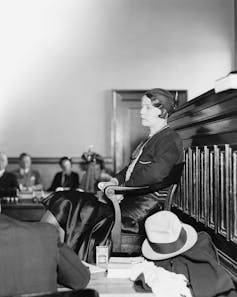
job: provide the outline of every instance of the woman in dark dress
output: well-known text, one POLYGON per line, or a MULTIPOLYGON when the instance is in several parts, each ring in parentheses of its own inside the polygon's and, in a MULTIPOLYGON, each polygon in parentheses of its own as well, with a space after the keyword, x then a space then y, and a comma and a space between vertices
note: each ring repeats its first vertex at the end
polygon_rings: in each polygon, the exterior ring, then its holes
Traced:
MULTIPOLYGON (((178 134, 169 127, 167 123, 167 119, 174 107, 174 98, 168 91, 161 89, 154 89, 146 92, 142 98, 140 112, 142 124, 149 128, 149 135, 136 149, 132 156, 130 164, 122 170, 109 182, 101 182, 98 187, 102 190, 107 186, 112 184, 116 185, 137 186, 149 185, 163 181, 169 174, 174 166, 182 162, 183 158, 183 153, 182 142, 178 134)), ((112 204, 100 202, 94 194, 83 192, 65 191, 52 194, 45 200, 45 204, 48 210, 42 220, 53 223, 58 226, 61 234, 61 238, 78 253, 81 258, 90 262, 94 262, 95 250, 95 246, 98 245, 108 244, 110 237, 110 232, 113 226, 114 216, 112 204)), ((125 195, 123 199, 118 195, 120 203, 122 219, 122 228, 124 232, 131 232, 136 233, 144 232, 144 222, 147 217, 160 209, 156 193, 139 196, 135 196, 125 195)))
POLYGON ((48 191, 55 191, 67 189, 77 189, 79 186, 79 176, 76 172, 72 171, 72 163, 71 159, 65 156, 61 158, 60 158, 59 162, 60 168, 61 166, 62 171, 56 173, 53 180, 51 185, 48 191))

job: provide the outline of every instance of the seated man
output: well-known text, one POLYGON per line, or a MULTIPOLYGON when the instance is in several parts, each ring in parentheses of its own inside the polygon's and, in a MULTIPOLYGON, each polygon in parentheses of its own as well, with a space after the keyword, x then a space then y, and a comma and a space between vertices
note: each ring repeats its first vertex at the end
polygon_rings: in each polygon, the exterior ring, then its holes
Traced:
POLYGON ((76 254, 68 247, 64 244, 58 244, 58 232, 56 228, 50 224, 44 223, 31 223, 21 222, 2 214, 0 214, 0 280, 0 296, 11 296, 21 294, 52 292, 57 291, 57 282, 67 287, 74 289, 82 289, 86 287, 90 278, 90 274, 88 268, 83 265, 76 254))
POLYGON ((31 168, 31 159, 30 155, 26 153, 22 153, 19 157, 19 168, 13 172, 16 175, 18 182, 20 190, 30 190, 28 191, 35 190, 40 190, 43 188, 41 182, 40 175, 38 171, 31 168))
POLYGON ((18 185, 17 180, 15 175, 6 171, 6 168, 8 164, 8 160, 7 155, 1 152, 0 153, 0 197, 2 197, 7 196, 7 197, 11 196, 15 196, 18 188, 18 185))
POLYGON ((79 176, 76 172, 72 171, 72 164, 71 159, 65 156, 66 157, 62 157, 59 161, 59 164, 62 170, 55 175, 52 183, 48 191, 54 191, 66 189, 77 189, 79 186, 79 176))
MULTIPOLYGON (((193 296, 198 297, 221 297, 225 296, 232 297, 236 297, 237 293, 235 287, 231 278, 224 269, 218 262, 218 253, 209 235, 205 232, 197 233, 192 226, 182 223, 174 213, 167 211, 161 211, 149 217, 145 223, 145 227, 147 238, 143 243, 142 248, 142 252, 145 258, 154 261, 155 265, 180 275, 186 276, 187 284, 193 296)), ((141 268, 135 267, 139 277, 135 280, 135 286, 139 290, 150 290, 146 281, 144 284, 144 278, 149 282, 146 274, 151 273, 144 268, 143 272, 141 268)), ((160 283, 150 282, 150 286, 154 286, 153 291, 157 290, 160 283)), ((167 285, 167 296, 172 296, 168 294, 170 288, 170 284, 167 285)))

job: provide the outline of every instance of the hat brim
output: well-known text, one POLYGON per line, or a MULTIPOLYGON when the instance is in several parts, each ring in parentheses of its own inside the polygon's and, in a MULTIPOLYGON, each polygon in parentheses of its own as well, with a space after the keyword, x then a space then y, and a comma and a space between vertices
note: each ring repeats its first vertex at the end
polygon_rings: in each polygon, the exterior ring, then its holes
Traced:
POLYGON ((186 224, 182 224, 183 228, 186 230, 187 234, 187 240, 183 247, 177 251, 173 253, 165 254, 158 253, 153 250, 150 245, 147 239, 146 238, 142 245, 142 252, 145 258, 152 260, 162 260, 174 257, 178 255, 183 253, 188 250, 196 243, 198 235, 197 234, 196 230, 191 226, 186 224))

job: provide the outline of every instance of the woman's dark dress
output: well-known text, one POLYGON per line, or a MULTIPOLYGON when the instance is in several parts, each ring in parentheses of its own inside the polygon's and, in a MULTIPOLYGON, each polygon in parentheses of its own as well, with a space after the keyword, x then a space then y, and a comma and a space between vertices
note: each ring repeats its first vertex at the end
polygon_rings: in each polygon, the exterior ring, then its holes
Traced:
MULTIPOLYGON (((56 218, 60 225, 65 231, 66 236, 65 242, 75 250, 83 260, 91 262, 95 261, 95 246, 110 243, 110 232, 113 226, 114 216, 112 204, 100 202, 94 194, 74 191, 55 192, 46 199, 45 204, 56 218)), ((125 181, 127 166, 115 176, 122 185, 129 186, 136 186, 149 185, 160 182, 168 176, 174 165, 181 163, 183 159, 183 151, 182 142, 178 134, 168 127, 151 137, 146 143, 128 181, 125 181)), ((160 209, 156 194, 155 193, 142 196, 132 196, 126 195, 120 204, 122 219, 122 228, 124 232, 131 232, 133 233, 144 232, 144 222, 147 217, 160 209)))

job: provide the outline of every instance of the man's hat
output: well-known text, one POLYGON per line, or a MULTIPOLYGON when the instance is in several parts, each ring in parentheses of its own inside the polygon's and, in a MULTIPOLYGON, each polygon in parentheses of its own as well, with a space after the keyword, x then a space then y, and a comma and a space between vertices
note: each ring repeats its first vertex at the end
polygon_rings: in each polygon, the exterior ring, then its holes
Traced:
POLYGON ((153 215, 148 218, 145 223, 145 227, 147 238, 143 243, 142 248, 142 252, 144 256, 148 259, 153 260, 161 260, 170 258, 178 255, 183 253, 188 250, 196 243, 197 239, 197 233, 193 227, 189 225, 182 223, 175 214, 169 211, 160 211, 153 215))

